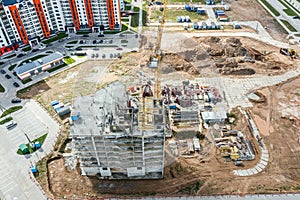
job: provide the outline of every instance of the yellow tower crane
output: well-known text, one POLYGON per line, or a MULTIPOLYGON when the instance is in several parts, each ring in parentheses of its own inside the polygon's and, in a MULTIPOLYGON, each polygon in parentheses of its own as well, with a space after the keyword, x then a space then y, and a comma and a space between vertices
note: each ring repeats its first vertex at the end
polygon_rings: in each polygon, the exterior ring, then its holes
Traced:
POLYGON ((154 53, 154 58, 156 58, 158 63, 157 64, 157 68, 155 74, 155 81, 154 94, 154 98, 159 99, 162 97, 160 96, 161 90, 161 85, 160 81, 162 64, 163 53, 161 50, 161 45, 162 37, 164 26, 166 14, 167 7, 165 6, 168 4, 168 0, 165 0, 164 3, 163 12, 160 25, 158 28, 157 38, 156 43, 156 45, 154 53))

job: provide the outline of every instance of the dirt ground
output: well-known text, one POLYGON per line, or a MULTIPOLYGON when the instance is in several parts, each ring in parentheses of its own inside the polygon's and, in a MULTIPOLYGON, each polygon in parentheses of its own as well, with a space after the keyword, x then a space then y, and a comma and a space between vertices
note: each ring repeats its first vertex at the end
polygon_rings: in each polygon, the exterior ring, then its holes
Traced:
POLYGON ((286 38, 287 34, 286 32, 270 14, 255 0, 245 0, 241 1, 233 0, 227 0, 231 7, 231 11, 226 12, 226 14, 230 17, 232 21, 251 21, 256 20, 260 22, 264 27, 266 27, 267 32, 275 39, 280 41, 287 42, 286 38))
MULTIPOLYGON (((112 82, 118 79, 119 80, 125 83, 131 82, 135 79, 131 75, 127 75, 130 71, 135 77, 136 73, 132 72, 132 68, 138 64, 130 61, 138 59, 129 59, 129 57, 125 57, 123 60, 107 61, 88 61, 81 64, 75 67, 65 71, 53 77, 52 77, 18 93, 18 97, 25 99, 30 98, 34 98, 47 109, 50 114, 55 115, 55 113, 50 103, 54 100, 58 100, 66 104, 68 103, 72 103, 75 98, 79 96, 91 95, 101 88, 107 84, 112 82)), ((60 121, 61 120, 59 117, 55 117, 60 121)))
MULTIPOLYGON (((100 180, 95 177, 90 177, 80 176, 80 171, 68 171, 64 166, 63 159, 54 160, 48 165, 49 173, 50 188, 56 199, 63 198, 84 198, 89 199, 116 196, 123 197, 130 196, 153 195, 164 196, 197 194, 202 195, 229 194, 237 194, 242 195, 250 193, 273 193, 296 192, 300 190, 300 148, 299 111, 287 114, 283 111, 288 108, 299 108, 300 96, 300 89, 297 87, 300 83, 300 77, 290 82, 260 90, 259 92, 266 96, 266 102, 258 103, 250 110, 255 120, 270 154, 269 162, 264 171, 254 176, 246 177, 240 177, 234 176, 232 171, 238 168, 231 162, 226 162, 219 154, 209 136, 201 143, 204 150, 198 155, 206 155, 193 158, 185 158, 181 157, 166 165, 164 173, 164 179, 158 180, 100 180)), ((244 130, 244 132, 254 145, 254 149, 257 153, 255 161, 245 162, 244 168, 250 168, 258 162, 260 154, 257 142, 251 135, 249 130, 246 126, 246 121, 238 111, 234 111, 238 118, 237 124, 233 128, 239 130, 244 130)), ((171 155, 166 154, 166 158, 171 155)))
MULTIPOLYGON (((287 56, 283 55, 279 53, 279 48, 250 38, 240 37, 219 37, 187 38, 183 35, 177 34, 175 38, 183 37, 179 45, 181 49, 177 51, 167 50, 165 52, 162 67, 162 73, 164 78, 167 79, 177 77, 179 80, 196 77, 212 77, 224 75, 242 76, 245 75, 278 75, 286 72, 287 70, 291 70, 296 68, 298 60, 293 60, 287 56)), ((145 50, 140 54, 142 58, 140 58, 142 66, 146 66, 149 58, 151 54, 151 50, 145 50)), ((141 69, 146 72, 150 70, 145 67, 141 69)))

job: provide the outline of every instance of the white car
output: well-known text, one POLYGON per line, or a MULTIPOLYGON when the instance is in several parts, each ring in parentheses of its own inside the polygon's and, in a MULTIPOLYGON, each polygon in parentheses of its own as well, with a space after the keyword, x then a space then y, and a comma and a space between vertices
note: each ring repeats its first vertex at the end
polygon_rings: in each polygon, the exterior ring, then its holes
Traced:
POLYGON ((7 122, 5 125, 8 130, 12 129, 13 128, 17 125, 17 123, 13 121, 9 121, 11 122, 7 122))

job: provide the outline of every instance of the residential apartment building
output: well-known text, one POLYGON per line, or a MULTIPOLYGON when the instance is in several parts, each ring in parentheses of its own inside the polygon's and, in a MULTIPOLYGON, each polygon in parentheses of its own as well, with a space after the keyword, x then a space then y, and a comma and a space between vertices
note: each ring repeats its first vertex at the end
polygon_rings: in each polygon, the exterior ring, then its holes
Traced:
POLYGON ((120 0, 2 0, 0 3, 0 44, 2 48, 0 48, 0 55, 6 52, 4 49, 10 48, 12 44, 16 49, 16 45, 33 45, 42 39, 51 37, 49 36, 59 31, 76 32, 80 30, 91 30, 94 32, 98 32, 102 29, 111 30, 116 30, 120 29, 121 20, 120 7, 120 0))

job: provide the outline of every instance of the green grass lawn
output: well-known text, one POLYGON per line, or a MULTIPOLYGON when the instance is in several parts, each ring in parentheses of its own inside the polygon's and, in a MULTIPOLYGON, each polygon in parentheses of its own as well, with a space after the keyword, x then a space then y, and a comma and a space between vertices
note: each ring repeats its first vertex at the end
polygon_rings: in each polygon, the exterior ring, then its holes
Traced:
POLYGON ((6 92, 5 91, 4 87, 0 84, 0 93, 6 92))
POLYGON ((26 60, 21 62, 20 66, 24 64, 25 62, 28 63, 31 59, 31 62, 39 59, 48 55, 42 54, 40 55, 38 55, 30 58, 26 60))
POLYGON ((125 11, 127 11, 131 10, 131 6, 125 6, 125 11))
POLYGON ((25 84, 32 81, 32 79, 30 78, 20 81, 24 84, 25 84))
POLYGON ((139 12, 140 8, 139 10, 139 7, 134 7, 133 11, 135 12, 139 12))
POLYGON ((0 120, 0 125, 2 125, 14 119, 12 117, 8 117, 6 118, 1 121, 0 120))
POLYGON ((0 117, 1 118, 8 115, 21 109, 22 109, 22 106, 13 106, 15 107, 10 107, 10 108, 4 111, 0 117))
POLYGON ((10 55, 6 57, 3 58, 6 59, 11 58, 16 56, 16 54, 11 54, 13 55, 10 55))
POLYGON ((66 66, 68 65, 65 63, 57 67, 49 69, 50 70, 46 70, 50 73, 51 73, 66 66))
POLYGON ((60 39, 64 38, 68 36, 66 33, 59 33, 58 35, 54 37, 44 41, 41 43, 48 44, 49 44, 60 39))
POLYGON ((27 46, 29 47, 26 47, 22 49, 23 51, 27 52, 31 50, 31 46, 27 46))
POLYGON ((9 71, 11 71, 15 68, 17 64, 15 64, 11 65, 9 68, 8 67, 9 71))
MULTIPOLYGON (((207 16, 205 15, 200 15, 196 13, 198 12, 191 12, 184 10, 173 10, 167 9, 166 14, 166 22, 177 22, 176 16, 189 16, 192 22, 197 22, 202 20, 206 20, 207 18, 207 16)), ((151 15, 150 17, 151 21, 158 22, 159 16, 162 16, 162 11, 158 10, 152 10, 151 15)))
POLYGON ((294 12, 291 8, 293 8, 295 10, 297 9, 287 1, 283 0, 279 0, 280 3, 284 5, 287 9, 282 10, 288 15, 291 16, 297 16, 298 14, 294 12))
POLYGON ((91 31, 80 31, 76 32, 76 35, 85 35, 91 33, 91 31))
MULTIPOLYGON (((47 136, 47 133, 45 134, 40 137, 31 141, 34 143, 37 142, 40 142, 41 145, 41 147, 44 142, 47 136)), ((37 150, 39 149, 32 149, 29 144, 28 142, 26 145, 27 146, 29 150, 29 154, 30 154, 36 151, 37 150)), ((23 155, 22 151, 19 149, 18 148, 17 154, 23 155)))
POLYGON ((292 16, 296 16, 297 14, 292 10, 288 8, 289 9, 283 9, 283 10, 287 15, 292 16))
POLYGON ((281 14, 266 1, 268 0, 261 0, 262 3, 276 16, 279 16, 281 14))
POLYGON ((76 62, 74 59, 68 56, 64 58, 64 62, 68 65, 72 64, 72 63, 76 62))
POLYGON ((292 32, 297 32, 297 31, 288 21, 284 20, 281 19, 281 20, 288 29, 292 32))
POLYGON ((71 41, 66 44, 77 44, 78 41, 76 40, 72 41, 71 41))

